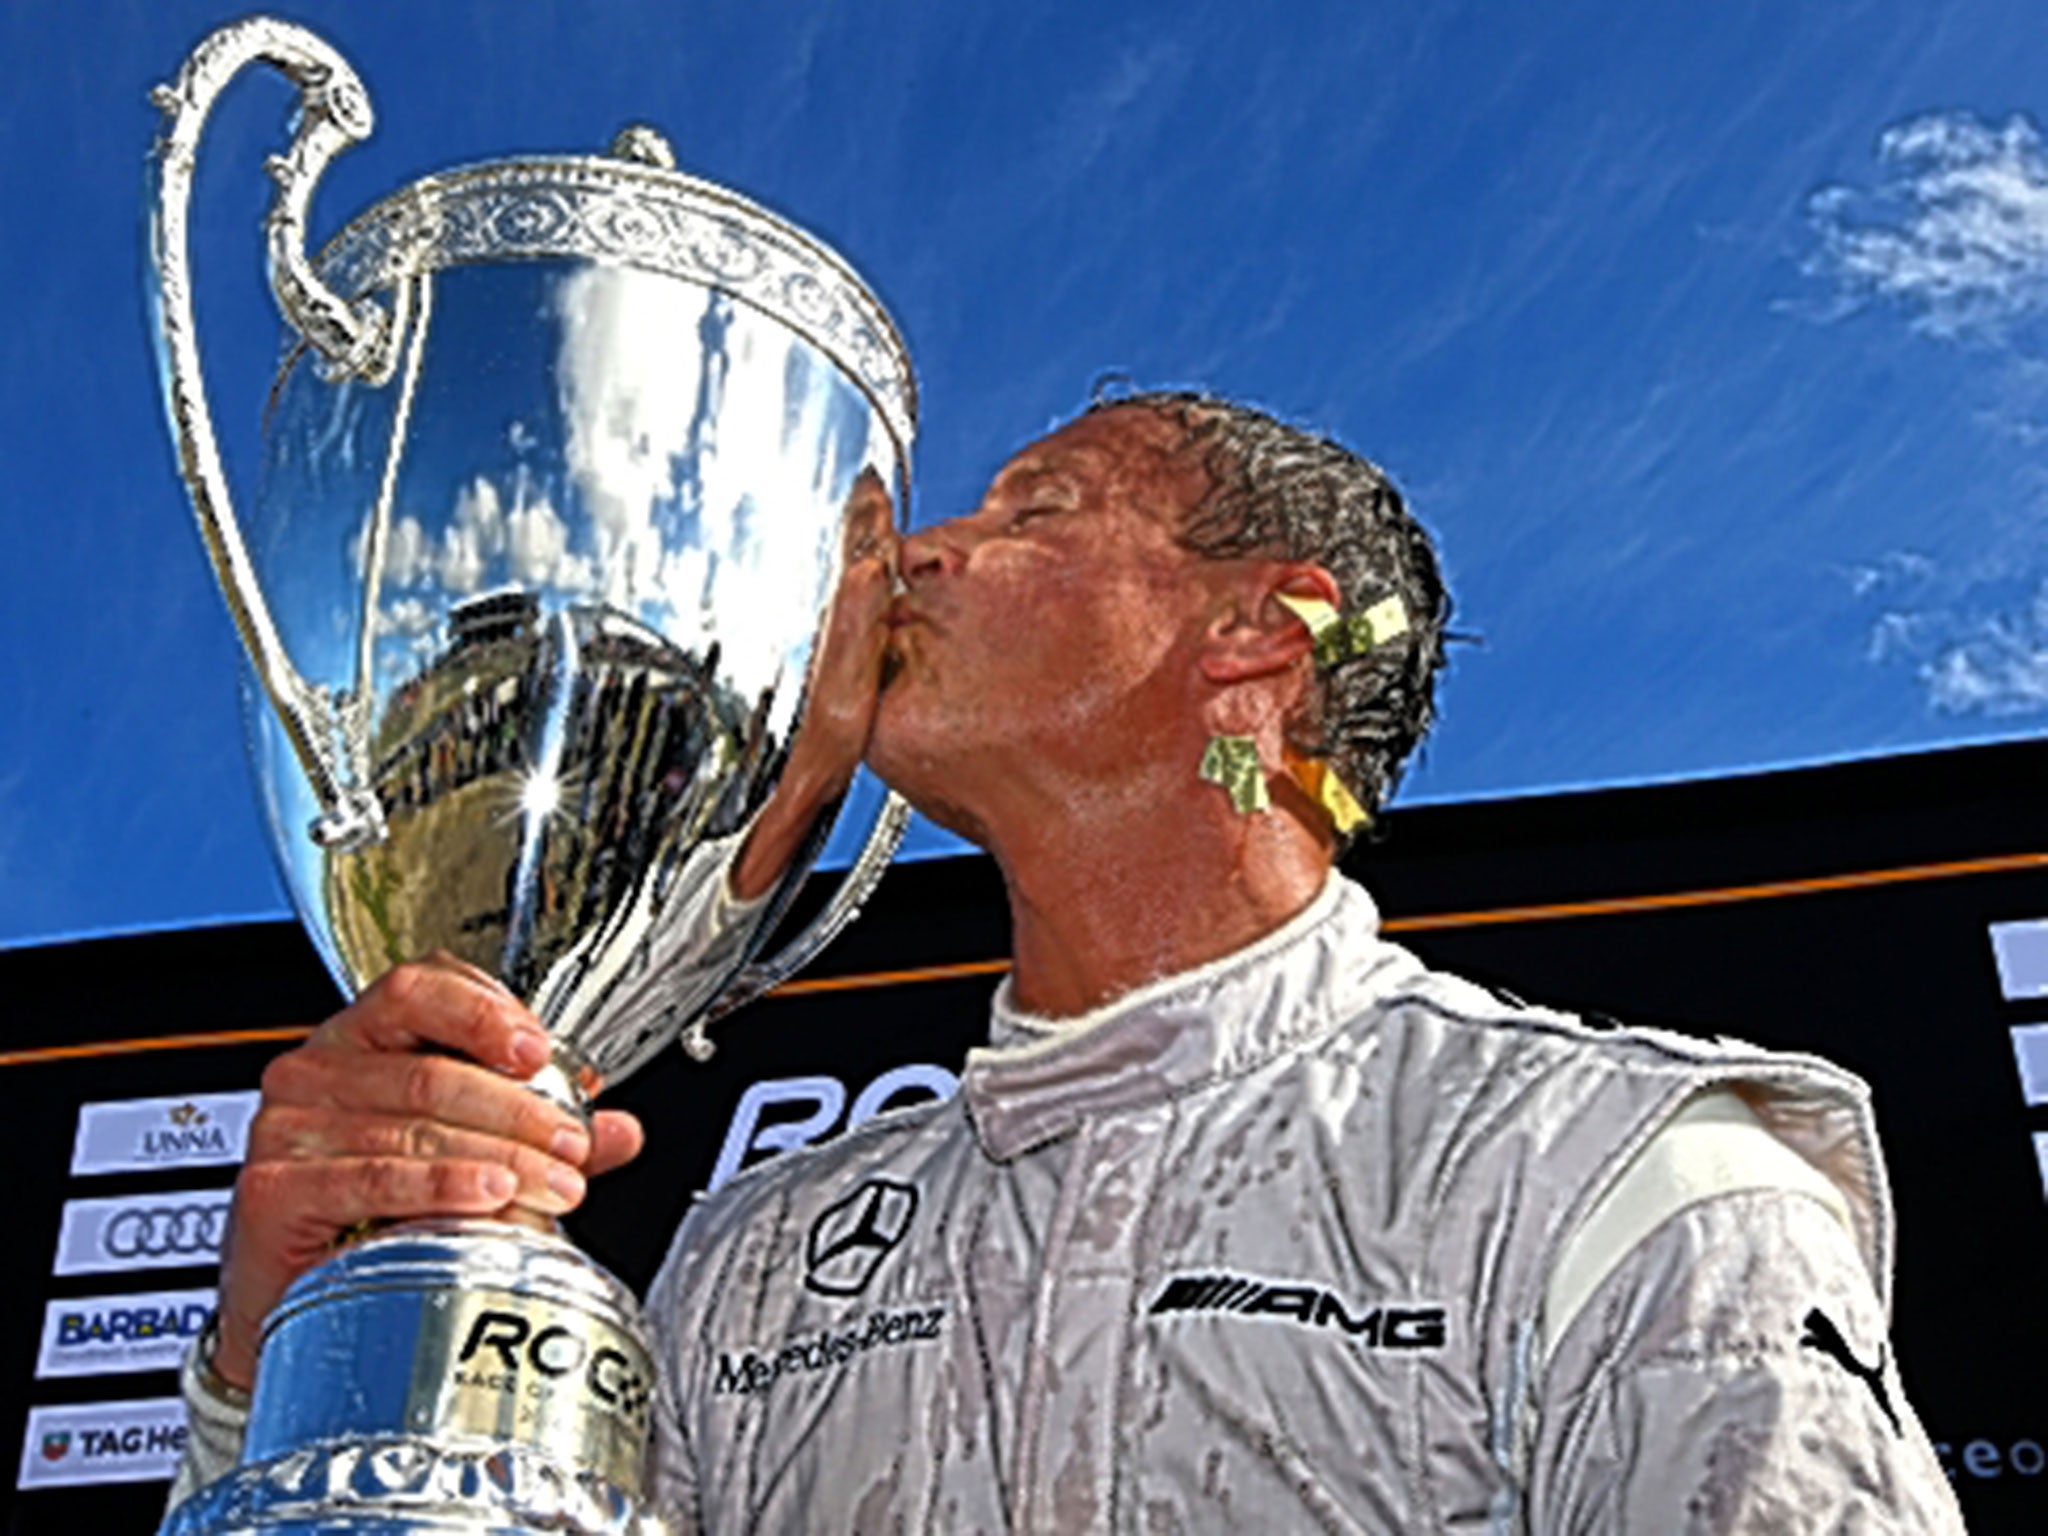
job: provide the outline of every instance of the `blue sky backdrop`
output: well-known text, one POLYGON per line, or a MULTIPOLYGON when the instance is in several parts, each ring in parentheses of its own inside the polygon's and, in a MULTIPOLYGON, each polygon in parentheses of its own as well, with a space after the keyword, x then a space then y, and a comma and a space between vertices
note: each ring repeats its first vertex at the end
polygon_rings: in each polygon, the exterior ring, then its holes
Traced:
MULTIPOLYGON (((2038 9, 2005 0, 1844 4, 1178 4, 446 3, 281 6, 330 37, 370 84, 379 130, 329 172, 314 210, 320 236, 415 175, 517 151, 594 151, 632 118, 663 126, 688 169, 742 189, 834 241, 882 293, 906 331, 925 393, 914 512, 925 521, 968 507, 1009 449, 1082 405, 1099 373, 1217 388, 1335 433, 1390 469, 1444 545, 1463 630, 1440 731, 1403 795, 1411 802, 1704 774, 2034 733, 2048 718, 2048 157, 2037 123, 2048 48, 2038 9)), ((160 0, 16 0, 0 8, 0 289, 10 304, 0 376, 8 572, 0 626, 0 942, 284 910, 243 769, 231 634, 199 552, 162 425, 140 287, 142 163, 156 125, 146 94, 230 8, 160 0)), ((250 483, 277 327, 260 275, 261 157, 284 143, 285 86, 253 75, 228 94, 209 136, 196 213, 201 325, 233 474, 250 483)))

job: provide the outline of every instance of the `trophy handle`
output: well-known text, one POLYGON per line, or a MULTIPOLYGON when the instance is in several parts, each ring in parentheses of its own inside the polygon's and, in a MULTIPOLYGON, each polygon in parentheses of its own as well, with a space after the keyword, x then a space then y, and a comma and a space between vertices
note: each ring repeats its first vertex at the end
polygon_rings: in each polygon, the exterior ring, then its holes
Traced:
POLYGON ((303 251, 305 216, 315 184, 330 158, 371 133, 372 115, 366 91, 344 58, 310 31, 272 18, 254 17, 219 28, 194 48, 175 80, 151 93, 166 120, 154 153, 149 281, 159 339, 159 371, 180 468, 209 558, 239 636, 322 808, 312 835, 324 846, 351 848, 382 837, 382 810, 372 792, 349 781, 339 743, 355 710, 304 679, 286 653, 247 552, 223 472, 200 364, 190 282, 188 214, 197 150, 204 124, 219 94, 245 65, 261 61, 278 69, 299 89, 300 111, 290 150, 267 163, 278 188, 266 221, 271 286, 286 319, 320 355, 330 378, 358 377, 375 385, 392 376, 406 319, 405 291, 389 316, 373 299, 351 306, 320 281, 303 251))
POLYGON ((874 829, 828 903, 806 927, 777 955, 743 968, 712 1003, 682 1032, 679 1043, 695 1061, 707 1061, 716 1047, 705 1032, 708 1025, 763 995, 809 963, 859 912, 887 868, 911 815, 907 802, 890 789, 874 829))

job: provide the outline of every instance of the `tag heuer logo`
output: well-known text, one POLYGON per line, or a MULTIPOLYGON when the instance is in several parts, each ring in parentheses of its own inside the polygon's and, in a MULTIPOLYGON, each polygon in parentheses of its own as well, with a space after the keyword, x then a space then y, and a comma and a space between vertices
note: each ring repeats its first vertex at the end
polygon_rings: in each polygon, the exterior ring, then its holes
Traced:
POLYGON ((919 1202, 915 1187, 886 1179, 870 1177, 851 1194, 827 1208, 813 1224, 807 1241, 805 1287, 827 1296, 851 1296, 863 1291, 884 1259, 902 1241, 919 1202))
POLYGON ((41 1449, 44 1459, 53 1462, 63 1459, 68 1452, 71 1438, 69 1431, 59 1431, 45 1434, 42 1440, 41 1449))

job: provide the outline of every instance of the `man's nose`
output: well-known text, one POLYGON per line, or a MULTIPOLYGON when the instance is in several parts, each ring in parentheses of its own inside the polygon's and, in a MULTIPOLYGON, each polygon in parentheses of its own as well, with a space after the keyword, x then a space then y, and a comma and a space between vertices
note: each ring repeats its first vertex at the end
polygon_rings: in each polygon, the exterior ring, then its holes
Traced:
POLYGON ((900 548, 900 572, 907 583, 952 573, 958 570, 962 559, 960 531, 956 520, 933 525, 903 536, 900 548))

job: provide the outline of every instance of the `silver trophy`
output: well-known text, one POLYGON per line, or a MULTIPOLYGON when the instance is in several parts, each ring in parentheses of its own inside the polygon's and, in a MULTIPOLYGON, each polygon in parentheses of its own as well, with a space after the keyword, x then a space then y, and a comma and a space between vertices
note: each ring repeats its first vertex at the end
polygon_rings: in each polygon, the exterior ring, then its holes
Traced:
MULTIPOLYGON (((299 26, 257 17, 215 31, 161 89, 151 266, 171 427, 205 544, 251 665, 249 744, 270 830, 301 920, 349 993, 395 964, 443 948, 494 973, 531 1004, 556 1044, 536 1087, 581 1114, 593 1084, 618 1082, 673 1039, 708 1055, 703 1025, 797 969, 852 917, 887 864, 907 813, 895 798, 849 796, 758 908, 722 899, 739 835, 776 786, 865 485, 901 499, 915 419, 914 385, 900 337, 872 293, 832 251, 780 218, 720 187, 680 174, 658 133, 630 127, 606 155, 506 159, 424 178, 357 217, 315 258, 303 249, 307 207, 325 163, 372 127, 365 89, 336 51, 299 26), (187 208, 202 125, 229 79, 257 60, 283 71, 301 99, 266 224, 270 278, 287 330, 267 413, 262 477, 246 521, 232 511, 203 387, 187 266, 187 208), (754 956, 834 826, 859 855, 816 921, 776 957, 754 956)), ((562 1238, 503 1223, 464 1221, 394 1226, 356 1243, 297 1282, 268 1323, 242 1466, 172 1512, 168 1532, 655 1531, 645 1505, 652 1363, 631 1293, 562 1238)))

